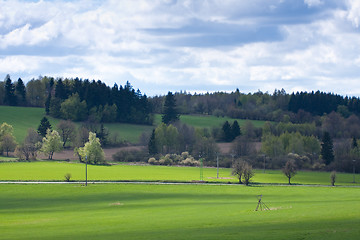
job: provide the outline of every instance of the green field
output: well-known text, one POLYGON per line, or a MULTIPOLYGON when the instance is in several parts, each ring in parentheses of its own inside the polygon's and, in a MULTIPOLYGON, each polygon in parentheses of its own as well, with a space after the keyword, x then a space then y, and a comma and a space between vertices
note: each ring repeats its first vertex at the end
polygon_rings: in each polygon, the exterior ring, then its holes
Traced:
MULTIPOLYGON (((152 166, 127 165, 100 166, 88 165, 88 179, 91 181, 158 181, 181 182, 188 182, 200 180, 200 168, 196 167, 184 167, 152 166)), ((72 176, 71 180, 82 181, 85 177, 85 165, 78 163, 56 162, 45 161, 47 162, 4 162, 0 164, 0 181, 4 181, 9 180, 14 181, 18 180, 29 181, 64 181, 64 175, 69 172, 72 176)), ((292 180, 292 184, 311 184, 330 185, 330 173, 324 172, 312 172, 300 171, 292 180)), ((278 170, 267 170, 264 174, 262 170, 256 170, 254 178, 252 179, 252 183, 278 184, 287 184, 287 178, 278 170)), ((219 179, 217 179, 217 172, 216 168, 203 168, 203 180, 210 182, 236 183, 237 181, 231 174, 231 169, 223 168, 219 168, 219 179)), ((359 185, 352 183, 353 179, 353 174, 339 173, 337 175, 336 185, 359 185)), ((355 181, 360 183, 360 177, 357 173, 355 181)))
POLYGON ((183 185, 93 184, 84 187, 77 184, 48 184, 28 185, 0 184, 0 239, 143 239, 251 239, 328 239, 360 239, 360 206, 359 202, 360 190, 352 188, 304 187, 246 187, 238 185, 183 185), (257 197, 263 193, 263 200, 272 211, 254 211, 257 205, 257 197))
MULTIPOLYGON (((218 117, 210 115, 180 115, 180 121, 188 125, 198 128, 204 128, 221 127, 224 123, 225 121, 229 121, 231 125, 234 120, 237 120, 240 126, 243 126, 247 120, 241 119, 236 119, 225 117, 218 117)), ((261 127, 264 125, 265 121, 253 120, 248 120, 252 122, 255 127, 261 127)), ((161 121, 161 116, 163 116, 159 114, 155 114, 154 122, 157 126, 161 121)))
MULTIPOLYGON (((25 137, 29 128, 37 129, 40 123, 40 120, 45 116, 45 112, 44 108, 19 107, 5 106, 0 106, 0 124, 6 122, 14 127, 14 135, 19 143, 21 143, 25 137)), ((131 143, 135 143, 139 142, 139 138, 143 132, 151 132, 153 128, 161 122, 161 115, 156 113, 154 120, 154 126, 145 125, 127 124, 115 123, 103 124, 108 129, 110 134, 114 134, 117 133, 121 140, 125 140, 131 143)), ((179 118, 182 122, 194 127, 201 128, 205 128, 220 127, 226 121, 232 122, 236 119, 226 118, 220 118, 213 116, 204 115, 204 116, 183 115, 179 118)), ((54 129, 60 120, 48 116, 48 118, 54 129)), ((252 121, 255 127, 263 127, 264 121, 252 121)), ((237 119, 241 127, 246 121, 245 120, 237 119)), ((79 126, 81 123, 77 123, 79 126)))

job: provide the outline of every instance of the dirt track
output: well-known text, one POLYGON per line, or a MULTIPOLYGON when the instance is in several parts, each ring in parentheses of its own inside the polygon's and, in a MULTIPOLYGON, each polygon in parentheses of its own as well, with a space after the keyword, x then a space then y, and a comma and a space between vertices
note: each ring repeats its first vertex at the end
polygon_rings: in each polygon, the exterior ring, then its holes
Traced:
MULTIPOLYGON (((112 160, 112 155, 119 151, 124 150, 138 150, 144 148, 144 146, 128 146, 130 147, 126 147, 103 149, 105 154, 105 159, 108 160, 112 160)), ((74 156, 74 151, 72 150, 65 150, 59 153, 54 153, 53 159, 64 160, 68 159, 72 160, 76 160, 78 159, 77 156, 74 156)), ((41 158, 45 158, 47 157, 40 154, 39 157, 41 158)))
MULTIPOLYGON (((138 150, 143 149, 146 147, 144 146, 126 146, 128 147, 108 148, 104 148, 105 158, 107 160, 112 160, 112 155, 119 151, 134 150, 138 150)), ((74 156, 74 151, 71 149, 67 150, 63 150, 62 152, 58 153, 54 153, 53 159, 62 160, 68 160, 66 159, 74 160, 78 160, 77 156, 74 156)), ((231 150, 232 143, 219 143, 217 144, 219 148, 221 153, 225 154, 229 154, 231 150)), ((38 158, 41 159, 45 159, 48 157, 44 155, 40 153, 39 153, 38 158)), ((15 156, 13 152, 12 152, 8 154, 11 156, 15 156)), ((259 146, 256 147, 259 148, 259 146)))

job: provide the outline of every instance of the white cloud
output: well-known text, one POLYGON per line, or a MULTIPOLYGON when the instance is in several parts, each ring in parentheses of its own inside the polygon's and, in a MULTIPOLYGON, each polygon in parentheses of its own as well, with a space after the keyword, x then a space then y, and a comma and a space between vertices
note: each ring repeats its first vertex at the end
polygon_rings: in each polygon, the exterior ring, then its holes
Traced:
POLYGON ((10 74, 22 72, 30 72, 38 69, 39 65, 36 57, 22 56, 6 56, 8 57, 0 58, 0 60, 1 72, 10 74))
POLYGON ((304 0, 304 1, 309 7, 313 7, 322 5, 324 4, 322 0, 304 0))
POLYGON ((360 1, 356 0, 348 0, 348 4, 349 10, 348 12, 347 19, 352 22, 353 25, 357 28, 359 27, 360 21, 360 1))
POLYGON ((209 0, 185 1, 158 0, 154 1, 137 0, 131 1, 45 1, 33 2, 0 0, 0 75, 23 73, 23 78, 44 75, 100 79, 110 84, 116 82, 129 80, 144 92, 148 91, 165 93, 169 90, 190 90, 194 89, 198 92, 210 90, 233 90, 237 87, 251 91, 262 90, 272 92, 274 88, 317 90, 317 88, 330 89, 360 94, 360 89, 357 85, 360 61, 360 35, 357 29, 360 23, 360 1, 349 0, 345 8, 328 6, 327 1, 313 0, 304 0, 303 8, 294 16, 285 11, 291 2, 274 0, 234 1, 209 0), (220 43, 225 36, 221 35, 217 36, 212 32, 211 23, 233 27, 227 32, 222 28, 220 33, 226 35, 232 30, 243 27, 258 29, 265 23, 280 33, 281 37, 266 42, 259 39, 252 40, 252 31, 247 32, 249 40, 236 42, 219 47, 215 45, 193 46, 190 37, 208 35, 203 41, 210 41, 214 38, 218 38, 220 43), (181 41, 183 39, 190 39, 182 44, 172 44, 174 40, 181 41), (346 84, 344 79, 352 85, 347 88, 337 88, 346 84), (204 23, 195 28, 191 25, 195 22, 204 23))

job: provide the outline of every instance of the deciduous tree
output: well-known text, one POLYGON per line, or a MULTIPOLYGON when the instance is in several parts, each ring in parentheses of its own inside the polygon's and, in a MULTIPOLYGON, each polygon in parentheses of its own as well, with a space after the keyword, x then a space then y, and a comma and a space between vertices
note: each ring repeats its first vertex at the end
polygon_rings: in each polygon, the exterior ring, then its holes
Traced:
POLYGON ((57 126, 57 128, 59 131, 59 133, 61 136, 63 144, 63 146, 64 148, 66 144, 70 139, 70 141, 74 141, 76 136, 76 126, 72 121, 66 120, 67 121, 61 120, 57 126))
POLYGON ((103 149, 101 148, 100 139, 96 137, 96 133, 90 132, 89 133, 89 141, 85 143, 85 146, 80 148, 76 148, 74 151, 80 156, 83 162, 85 162, 86 157, 88 163, 97 164, 101 164, 105 162, 105 158, 103 149))
POLYGON ((243 170, 243 177, 245 185, 248 186, 252 177, 254 176, 254 173, 252 167, 249 163, 245 162, 245 164, 243 170))
POLYGON ((17 155, 20 159, 29 160, 31 159, 34 160, 36 159, 38 150, 41 148, 41 138, 37 131, 33 130, 35 129, 30 128, 28 131, 27 135, 25 138, 24 142, 17 147, 16 151, 17 155))
POLYGON ((283 171, 284 175, 288 178, 289 186, 291 183, 291 181, 290 181, 292 177, 296 175, 297 172, 295 162, 294 160, 288 160, 286 163, 284 169, 283 167, 283 171))
POLYGON ((56 130, 53 130, 47 129, 47 133, 45 137, 43 138, 42 142, 42 146, 40 151, 48 155, 48 159, 51 160, 52 160, 53 154, 56 152, 60 152, 63 148, 63 143, 59 134, 56 130))
POLYGON ((71 96, 62 103, 61 104, 61 113, 63 118, 68 119, 74 121, 81 121, 86 119, 87 115, 87 105, 85 101, 80 101, 80 96, 76 93, 71 96))
POLYGON ((16 140, 15 142, 15 137, 11 134, 8 133, 1 137, 0 142, 0 147, 1 151, 5 151, 7 157, 9 156, 9 152, 15 150, 15 149, 17 145, 16 140))
POLYGON ((242 177, 245 164, 245 161, 239 159, 235 161, 232 166, 233 170, 232 171, 232 175, 236 176, 236 178, 238 178, 240 184, 242 184, 242 177))

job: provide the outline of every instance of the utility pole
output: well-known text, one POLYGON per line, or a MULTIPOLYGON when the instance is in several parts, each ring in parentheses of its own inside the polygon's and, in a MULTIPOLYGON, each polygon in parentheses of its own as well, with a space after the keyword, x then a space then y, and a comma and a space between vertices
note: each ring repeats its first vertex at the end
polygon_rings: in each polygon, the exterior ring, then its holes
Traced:
POLYGON ((217 180, 219 177, 219 157, 217 152, 217 180))
POLYGON ((199 154, 200 166, 200 181, 203 181, 203 157, 202 159, 201 154, 199 154))
POLYGON ((263 173, 265 173, 266 159, 266 155, 264 153, 264 166, 263 173))
POLYGON ((87 155, 85 156, 86 162, 86 177, 85 186, 87 186, 87 155))
POLYGON ((353 160, 353 183, 355 183, 355 164, 356 160, 353 160))

